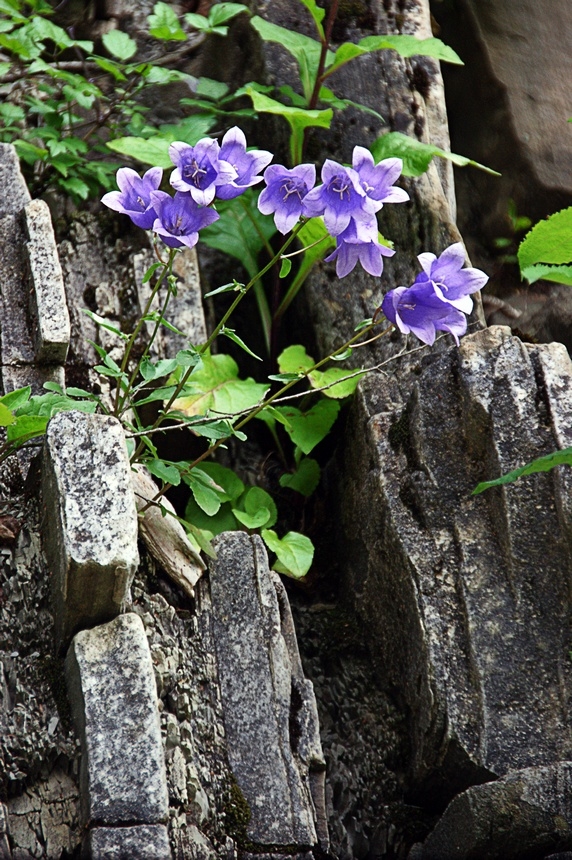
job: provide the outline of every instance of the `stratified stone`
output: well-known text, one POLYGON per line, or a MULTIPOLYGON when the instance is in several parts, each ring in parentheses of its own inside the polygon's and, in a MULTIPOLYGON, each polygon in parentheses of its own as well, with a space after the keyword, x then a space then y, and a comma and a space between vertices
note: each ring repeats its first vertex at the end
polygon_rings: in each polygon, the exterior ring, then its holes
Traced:
MULTIPOLYGON (((247 825, 248 838, 261 845, 313 845, 317 843, 315 812, 309 786, 309 766, 301 758, 296 738, 290 735, 290 720, 296 709, 291 698, 295 676, 291 665, 298 655, 290 655, 284 635, 276 591, 268 567, 266 552, 260 538, 233 531, 219 536, 215 541, 217 557, 211 564, 211 590, 213 609, 213 629, 216 646, 229 760, 239 788, 250 810, 250 819, 247 825)), ((311 759, 322 754, 315 751, 315 739, 306 748, 311 759)))
POLYGON ((169 844, 167 829, 164 825, 142 825, 138 826, 112 828, 98 827, 90 831, 85 840, 81 856, 87 860, 171 860, 172 855, 169 844))
POLYGON ((49 208, 43 200, 33 200, 24 209, 25 230, 28 236, 26 247, 31 284, 31 305, 32 306, 36 361, 48 363, 65 363, 70 341, 70 320, 66 300, 62 272, 58 256, 49 208))
POLYGON ((46 434, 42 472, 42 488, 44 511, 44 544, 53 579, 56 640, 59 647, 66 647, 72 635, 80 628, 110 620, 118 614, 128 599, 129 587, 139 560, 137 546, 137 517, 124 436, 119 422, 115 418, 72 411, 59 413, 49 423, 46 434))
POLYGON ((572 699, 572 664, 567 656, 571 639, 572 523, 570 504, 572 475, 568 469, 523 478, 514 484, 471 496, 479 481, 494 478, 572 442, 570 396, 572 365, 561 345, 525 345, 506 328, 496 327, 463 338, 460 347, 431 353, 415 367, 411 394, 402 398, 403 388, 388 376, 366 380, 355 402, 353 438, 362 433, 367 444, 344 446, 345 468, 340 471, 338 532, 347 547, 345 588, 370 636, 371 652, 380 676, 394 691, 408 717, 411 744, 409 786, 418 801, 435 806, 449 802, 457 792, 516 770, 553 765, 572 758, 570 703, 572 699))
POLYGON ((66 675, 74 719, 82 743, 82 756, 80 782, 83 821, 105 825, 143 823, 154 824, 166 821, 168 810, 168 795, 153 666, 143 623, 137 614, 129 613, 91 630, 84 630, 75 636, 66 659, 66 675))
POLYGON ((0 860, 11 860, 12 855, 11 852, 8 837, 9 833, 8 824, 8 816, 6 806, 2 803, 0 803, 0 860))
POLYGON ((0 142, 0 215, 10 214, 14 215, 20 212, 24 206, 30 202, 30 195, 25 181, 20 169, 19 159, 15 149, 12 145, 0 142))
POLYGON ((472 860, 477 857, 492 860, 519 860, 524 857, 544 857, 547 851, 572 848, 572 762, 563 762, 549 767, 525 769, 511 773, 501 780, 470 788, 456 797, 450 804, 423 846, 420 860, 472 860))

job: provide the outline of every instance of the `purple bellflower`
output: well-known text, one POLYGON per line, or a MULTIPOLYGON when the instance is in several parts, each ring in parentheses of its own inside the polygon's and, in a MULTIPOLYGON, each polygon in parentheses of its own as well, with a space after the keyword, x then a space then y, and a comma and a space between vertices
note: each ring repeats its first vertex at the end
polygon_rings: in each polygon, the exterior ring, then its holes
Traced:
POLYGON ((389 257, 394 255, 395 251, 379 243, 378 238, 377 223, 373 218, 373 225, 368 229, 363 225, 357 226, 353 218, 344 231, 336 237, 338 247, 325 259, 325 263, 336 259, 336 273, 338 277, 342 278, 351 272, 359 261, 365 271, 374 276, 379 277, 383 270, 383 257, 389 257))
POLYGON ((220 158, 220 146, 216 140, 209 138, 204 138, 194 146, 181 142, 173 142, 169 148, 169 155, 176 168, 171 174, 170 183, 178 192, 189 192, 196 203, 207 206, 213 201, 218 187, 231 183, 237 176, 237 171, 232 165, 220 158))
POLYGON ((324 215, 325 226, 329 233, 336 237, 347 228, 352 218, 357 222, 372 224, 373 215, 380 207, 367 196, 360 182, 359 176, 354 169, 344 167, 328 158, 324 163, 321 174, 322 184, 308 193, 304 200, 303 214, 310 217, 324 215))
POLYGON ((162 179, 163 170, 158 167, 152 167, 141 178, 132 168, 119 168, 116 177, 117 184, 120 190, 108 192, 102 197, 101 202, 112 210, 120 212, 129 216, 135 225, 143 229, 150 229, 157 217, 151 199, 151 193, 158 189, 162 179))
POLYGON ((402 333, 412 333, 426 344, 433 345, 437 331, 445 331, 453 335, 458 346, 459 337, 465 333, 467 328, 467 320, 462 312, 438 297, 430 283, 416 283, 412 287, 397 287, 387 293, 383 301, 381 308, 388 320, 398 327, 402 333))
POLYGON ((265 170, 264 179, 267 186, 261 193, 258 202, 258 207, 261 213, 267 215, 274 213, 274 221, 277 228, 282 234, 288 233, 299 219, 303 212, 303 202, 315 183, 316 172, 313 164, 301 164, 289 170, 281 165, 272 165, 265 170))
POLYGON ((473 304, 470 294, 482 289, 488 280, 488 276, 479 269, 469 267, 463 268, 466 259, 464 246, 460 242, 452 245, 445 249, 439 257, 431 253, 423 253, 417 257, 424 271, 416 277, 416 284, 426 283, 431 284, 436 294, 440 299, 467 314, 471 312, 473 304))
POLYGON ((236 178, 229 183, 217 187, 216 196, 221 199, 232 199, 239 196, 249 187, 262 181, 262 176, 257 175, 268 165, 273 158, 273 154, 267 151, 257 150, 246 151, 246 139, 242 130, 237 127, 232 127, 224 136, 221 143, 219 158, 230 165, 236 172, 236 178))
POLYGON ((404 162, 399 158, 387 158, 375 165, 371 152, 363 147, 355 146, 353 153, 352 167, 358 175, 361 186, 368 198, 376 202, 376 211, 382 207, 383 203, 390 202, 405 202, 410 199, 408 193, 404 190, 392 184, 401 174, 404 162))
POLYGON ((163 191, 153 191, 151 197, 157 216, 153 225, 153 231, 158 234, 164 243, 171 248, 178 248, 184 246, 191 248, 197 243, 199 230, 219 219, 219 214, 212 208, 199 206, 193 198, 190 193, 176 192, 173 198, 163 191))

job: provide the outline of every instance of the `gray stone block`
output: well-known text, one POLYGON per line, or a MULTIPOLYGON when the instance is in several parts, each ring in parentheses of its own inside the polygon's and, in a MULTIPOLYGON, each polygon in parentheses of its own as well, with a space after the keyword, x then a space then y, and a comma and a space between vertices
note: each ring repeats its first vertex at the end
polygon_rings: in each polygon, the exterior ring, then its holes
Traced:
POLYGON ((72 411, 60 413, 50 421, 46 435, 42 471, 44 547, 52 573, 57 647, 66 647, 72 635, 79 629, 112 619, 122 610, 129 596, 129 586, 138 563, 137 536, 137 516, 124 437, 119 422, 114 418, 72 411))
MULTIPOLYGON (((297 654, 290 655, 283 630, 276 590, 269 571, 266 553, 261 539, 240 532, 224 533, 215 540, 217 559, 211 563, 210 579, 213 610, 213 628, 217 655, 229 761, 239 787, 250 808, 251 817, 247 827, 248 838, 262 845, 313 845, 317 843, 316 816, 310 790, 308 765, 301 759, 295 738, 290 736, 290 719, 295 710, 292 704, 292 685, 297 672, 297 654)), ((315 739, 307 746, 307 752, 315 758, 315 739)))
POLYGON ((70 341, 70 320, 66 300, 62 272, 58 256, 49 208, 43 200, 33 200, 24 207, 24 224, 28 239, 26 243, 27 260, 32 288, 30 292, 33 333, 36 361, 48 363, 65 363, 70 341))
POLYGON ((142 825, 129 827, 111 828, 98 827, 90 831, 85 839, 82 851, 82 857, 86 860, 171 860, 172 855, 169 843, 167 829, 164 825, 142 825))
POLYGON ((562 762, 556 765, 542 768, 528 768, 510 773, 501 780, 470 788, 456 797, 449 805, 433 831, 424 843, 421 860, 472 860, 479 857, 488 860, 519 860, 524 857, 544 857, 547 852, 572 849, 572 762, 562 762))
POLYGON ((16 214, 21 211, 24 206, 30 202, 30 195, 21 171, 18 157, 15 149, 11 144, 0 143, 0 215, 11 214, 16 214))
POLYGON ((143 823, 154 824, 166 821, 168 810, 168 796, 163 748, 161 738, 155 678, 148 643, 142 621, 135 613, 129 613, 98 627, 78 633, 71 644, 66 660, 66 676, 73 715, 82 744, 82 755, 80 781, 82 815, 83 821, 106 825, 143 823))

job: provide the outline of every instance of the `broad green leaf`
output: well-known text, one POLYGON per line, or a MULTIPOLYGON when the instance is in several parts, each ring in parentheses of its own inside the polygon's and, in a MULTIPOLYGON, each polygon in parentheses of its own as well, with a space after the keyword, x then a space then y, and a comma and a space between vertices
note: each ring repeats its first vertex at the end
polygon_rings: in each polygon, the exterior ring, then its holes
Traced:
POLYGON ((160 459, 145 461, 145 465, 150 473, 165 483, 169 483, 176 487, 180 484, 181 476, 179 469, 174 466, 167 463, 160 459))
POLYGON ((283 116, 288 122, 293 129, 303 129, 307 127, 314 127, 329 128, 333 115, 332 109, 320 110, 311 110, 285 105, 271 98, 248 87, 247 94, 251 97, 255 110, 259 112, 273 114, 283 116))
POLYGON ((278 367, 282 374, 297 374, 301 372, 305 372, 315 364, 314 359, 308 355, 304 346, 297 344, 285 348, 278 358, 278 367))
POLYGON ((257 487, 250 487, 239 501, 240 508, 233 506, 233 515, 248 529, 254 529, 261 528, 265 526, 270 527, 276 522, 277 516, 277 511, 276 506, 271 496, 264 489, 257 487))
MULTIPOLYGON (((317 40, 272 23, 258 16, 254 16, 251 20, 251 24, 264 41, 274 42, 282 46, 299 61, 302 56, 306 57, 314 77, 317 71, 321 50, 321 44, 317 40)), ((332 52, 328 51, 326 63, 332 62, 334 57, 332 52)))
POLYGON ((479 483, 472 493, 474 495, 478 494, 491 487, 512 483, 522 476, 535 473, 548 471, 560 465, 572 465, 572 446, 541 457, 496 479, 479 483))
POLYGON ((403 57, 424 56, 456 64, 463 64, 456 52, 436 38, 419 39, 412 35, 382 35, 366 37, 356 44, 344 43, 339 47, 331 64, 326 66, 326 77, 354 58, 361 55, 375 51, 386 49, 394 50, 403 57))
POLYGON ((572 206, 553 214, 547 219, 536 224, 527 234, 521 243, 518 250, 518 258, 521 271, 525 270, 538 263, 561 265, 572 262, 572 206))
POLYGON ((106 145, 109 149, 122 155, 130 157, 145 164, 156 167, 169 168, 173 166, 170 158, 168 152, 171 141, 158 136, 153 138, 148 139, 133 137, 125 137, 107 142, 106 145))
POLYGON ((370 148, 376 162, 389 157, 400 157, 403 161, 403 176, 418 176, 426 171, 433 157, 437 156, 452 161, 457 167, 472 166, 494 175, 501 175, 495 171, 466 157, 447 152, 431 144, 423 143, 399 132, 389 132, 378 138, 370 148))
POLYGON ((81 200, 85 200, 89 197, 90 189, 87 184, 77 177, 69 177, 71 178, 59 180, 58 184, 70 195, 74 195, 81 200))
POLYGON ((312 458, 306 457, 300 461, 295 473, 286 473, 281 476, 279 480, 280 485, 296 491, 307 497, 312 495, 319 483, 321 471, 318 462, 312 458))
POLYGON ((566 266, 553 266, 541 264, 537 264, 521 270, 521 276, 530 284, 534 283, 539 280, 546 280, 567 285, 572 286, 572 265, 566 266))
POLYGON ((185 477, 185 482, 190 488, 196 503, 207 515, 212 516, 218 512, 221 506, 221 500, 220 495, 213 487, 206 484, 197 473, 198 470, 192 469, 185 477))
POLYGON ((112 75, 115 80, 123 81, 128 80, 116 63, 111 60, 97 56, 90 58, 102 69, 112 75))
POLYGON ((15 423, 16 419, 11 411, 2 403, 0 403, 0 426, 5 427, 9 425, 15 423))
POLYGON ((329 104, 333 107, 339 110, 344 110, 348 107, 352 107, 356 109, 374 116, 383 123, 385 120, 377 111, 367 106, 349 99, 337 97, 329 88, 322 86, 319 93, 319 102, 329 104))
POLYGON ((235 531, 240 529, 239 524, 232 512, 232 507, 230 502, 222 503, 216 514, 210 516, 199 506, 193 496, 188 500, 185 512, 185 520, 194 526, 208 532, 212 535, 216 535, 226 531, 235 531))
POLYGON ((31 386, 28 386, 9 392, 1 397, 0 401, 4 406, 12 411, 16 410, 29 401, 31 394, 31 386))
POLYGON ((198 95, 217 101, 225 96, 229 91, 229 86, 223 82, 201 76, 197 81, 195 93, 198 95))
POLYGON ((319 400, 310 410, 302 412, 295 407, 289 406, 274 407, 289 423, 290 427, 285 428, 295 445, 299 447, 304 454, 309 454, 317 444, 325 438, 336 420, 340 407, 338 401, 327 399, 319 400))
POLYGON ((340 368, 331 368, 324 371, 314 371, 309 374, 309 379, 313 388, 320 389, 324 389, 322 392, 325 396, 336 399, 342 399, 351 395, 354 393, 361 378, 367 374, 366 370, 359 373, 355 371, 347 370, 340 368))
POLYGON ((202 15, 195 13, 187 13, 185 16, 185 20, 190 27, 197 30, 201 32, 208 32, 211 28, 208 18, 202 15))
POLYGON ((245 490, 245 485, 232 469, 225 467, 218 463, 214 462, 202 462, 200 467, 202 471, 208 475, 222 490, 219 494, 220 501, 233 501, 239 498, 245 490))
POLYGON ((273 218, 261 214, 257 207, 258 194, 255 192, 242 195, 237 204, 237 200, 224 201, 216 205, 220 216, 218 220, 201 231, 201 240, 208 246, 224 252, 240 261, 252 279, 259 272, 258 256, 276 230, 273 218))
POLYGON ((21 444, 31 439, 44 435, 49 420, 49 416, 26 415, 19 418, 13 423, 7 427, 7 441, 11 443, 17 442, 21 444))
POLYGON ((153 8, 153 13, 148 16, 149 30, 151 36, 161 40, 185 40, 187 37, 180 25, 179 20, 172 6, 162 2, 157 2, 153 8))
POLYGON ((245 5, 239 3, 229 2, 223 2, 211 6, 209 13, 209 22, 212 27, 218 26, 230 20, 239 14, 244 13, 250 14, 249 8, 245 5))
POLYGON ((238 375, 238 366, 231 356, 223 354, 211 355, 207 354, 202 357, 202 364, 193 371, 187 383, 187 389, 190 393, 176 401, 174 408, 188 415, 203 415, 210 411, 226 414, 234 414, 254 407, 261 401, 268 390, 270 386, 257 383, 253 379, 239 380, 238 375))
POLYGON ((116 29, 103 34, 102 39, 103 44, 107 51, 114 56, 123 61, 127 61, 133 57, 137 51, 137 42, 121 30, 116 29))
POLYGON ((274 570, 297 579, 301 579, 308 573, 313 560, 314 548, 310 539, 296 532, 288 532, 281 540, 272 529, 264 529, 260 534, 269 549, 276 554, 277 560, 273 566, 274 570))

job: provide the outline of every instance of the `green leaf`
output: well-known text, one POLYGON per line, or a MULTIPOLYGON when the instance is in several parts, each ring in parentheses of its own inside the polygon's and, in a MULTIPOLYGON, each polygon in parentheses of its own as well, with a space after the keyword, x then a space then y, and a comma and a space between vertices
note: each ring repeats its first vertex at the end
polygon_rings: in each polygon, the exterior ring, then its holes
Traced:
POLYGON ((27 386, 8 393, 1 397, 0 401, 4 406, 13 411, 18 409, 29 401, 31 393, 31 386, 27 386))
POLYGON ((205 473, 221 488, 219 495, 220 501, 235 501, 241 496, 245 489, 245 485, 232 469, 225 467, 218 463, 214 462, 202 462, 200 468, 205 473))
POLYGON ((150 35, 157 39, 170 41, 179 40, 184 40, 187 38, 185 33, 181 28, 178 17, 171 6, 163 2, 157 2, 153 8, 153 13, 148 16, 149 29, 150 35))
POLYGON ((218 26, 233 18, 239 14, 246 13, 250 16, 250 11, 247 6, 239 3, 229 2, 223 2, 211 6, 209 13, 209 22, 212 27, 218 26))
POLYGON ((112 75, 113 78, 118 81, 126 81, 127 79, 119 67, 114 61, 104 58, 95 55, 92 59, 101 69, 112 75))
POLYGON ((9 426, 7 430, 7 441, 11 443, 17 443, 21 444, 32 439, 44 435, 49 420, 49 416, 22 416, 9 426))
POLYGON ((295 374, 304 373, 315 364, 314 359, 308 355, 304 346, 300 345, 292 345, 284 349, 278 358, 278 367, 282 374, 295 374))
POLYGON ((326 66, 326 77, 357 56, 384 49, 393 49, 402 57, 423 56, 456 64, 463 64, 456 52, 436 38, 419 39, 412 35, 380 35, 366 37, 356 44, 352 43, 344 43, 339 47, 331 64, 326 66))
POLYGON ((212 355, 206 354, 202 356, 202 363, 191 374, 186 387, 187 394, 175 402, 174 408, 188 415, 203 415, 210 411, 226 414, 234 414, 254 407, 261 401, 268 390, 268 385, 257 383, 251 378, 244 380, 238 379, 238 366, 231 356, 223 354, 212 355))
POLYGON ((87 184, 77 177, 71 177, 68 179, 61 179, 58 184, 69 194, 73 196, 74 195, 81 200, 85 200, 89 197, 90 189, 87 184))
POLYGON ((197 503, 193 496, 188 500, 185 512, 185 518, 189 523, 198 528, 208 532, 212 535, 216 535, 226 531, 238 531, 240 527, 232 512, 232 507, 230 502, 222 503, 215 515, 208 515, 197 503))
POLYGON ((7 407, 2 403, 0 403, 0 426, 5 427, 12 424, 16 421, 15 417, 8 407, 7 407))
POLYGON ((107 51, 112 55, 123 61, 131 59, 137 52, 137 42, 129 36, 125 32, 115 29, 103 34, 102 39, 103 44, 107 51))
POLYGON ((196 89, 195 91, 198 96, 202 96, 217 101, 223 98, 229 91, 229 86, 223 82, 205 77, 202 77, 197 80, 196 89))
POLYGON ((534 283, 539 280, 545 280, 567 285, 572 286, 572 265, 566 266, 553 266, 541 264, 537 264, 521 270, 521 276, 530 284, 534 283))
POLYGON ((272 217, 261 214, 257 207, 258 193, 244 193, 240 199, 240 206, 234 200, 222 202, 216 206, 221 218, 201 231, 201 240, 208 246, 224 252, 240 261, 252 279, 259 272, 258 256, 269 240, 277 231, 272 217))
POLYGON ((306 412, 302 412, 295 407, 289 406, 274 407, 289 422, 290 428, 286 427, 286 431, 292 440, 301 450, 306 455, 310 453, 317 444, 325 438, 336 420, 340 407, 338 401, 327 399, 322 399, 306 412))
POLYGON ((289 258, 282 258, 280 271, 279 276, 280 279, 285 278, 289 273, 291 269, 292 265, 292 260, 289 258))
POLYGON ((256 112, 268 113, 283 116, 288 122, 293 130, 302 130, 307 127, 319 127, 329 129, 334 112, 330 109, 322 110, 311 110, 285 105, 261 93, 255 91, 251 87, 247 87, 247 93, 251 98, 256 112))
POLYGON ((258 360, 262 360, 259 356, 254 353, 236 333, 233 329, 228 328, 225 326, 220 330, 219 334, 227 337, 239 346, 241 349, 254 358, 258 360))
POLYGON ((106 145, 109 149, 122 155, 130 157, 149 165, 156 167, 169 168, 173 166, 168 152, 171 141, 161 137, 157 136, 153 138, 148 139, 133 137, 125 137, 107 142, 106 145))
POLYGON ((195 468, 189 474, 185 476, 185 481, 191 489, 194 499, 197 504, 208 516, 212 516, 218 512, 221 506, 221 500, 219 494, 211 487, 205 484, 195 473, 195 468))
POLYGON ((276 522, 277 516, 277 511, 276 506, 271 496, 264 489, 257 487, 251 487, 239 501, 241 508, 233 507, 233 513, 237 520, 243 524, 247 529, 254 529, 266 526, 270 527, 276 522))
POLYGON ((319 465, 316 460, 306 457, 301 460, 295 472, 283 474, 279 479, 279 482, 282 487, 287 487, 298 492, 307 497, 312 495, 319 483, 321 471, 319 465))
POLYGON ((322 391, 325 396, 336 399, 342 399, 351 395, 354 393, 361 378, 367 374, 366 370, 360 372, 352 371, 348 371, 341 368, 331 368, 324 371, 314 371, 309 374, 309 379, 313 388, 320 389, 326 389, 322 391), (327 388, 324 386, 332 386, 327 388))
POLYGON ((263 529, 261 535, 268 548, 276 554, 277 560, 273 566, 274 570, 297 579, 301 579, 308 573, 313 560, 314 548, 310 539, 303 535, 296 532, 288 532, 281 540, 272 529, 263 529))
POLYGON ((437 156, 452 161, 457 167, 472 166, 494 175, 501 175, 495 171, 466 157, 447 152, 431 144, 423 143, 399 132, 389 132, 378 138, 370 148, 376 162, 389 157, 400 157, 403 161, 403 176, 418 176, 426 171, 433 157, 437 156))
POLYGON ((479 494, 490 487, 498 486, 514 482, 520 477, 526 475, 535 473, 548 471, 560 465, 572 465, 572 446, 541 457, 496 479, 479 483, 473 491, 473 495, 479 494))
POLYGON ((536 224, 527 234, 521 243, 518 250, 518 258, 521 272, 539 263, 559 265, 570 263, 572 259, 572 207, 556 212, 547 219, 536 224))
POLYGON ((318 6, 315 0, 300 0, 310 13, 316 26, 321 41, 325 39, 324 29, 322 24, 325 14, 325 9, 318 6))
POLYGON ((153 460, 145 461, 145 465, 150 473, 165 483, 168 483, 174 486, 178 486, 180 484, 181 476, 179 469, 174 466, 167 463, 160 459, 153 460))

